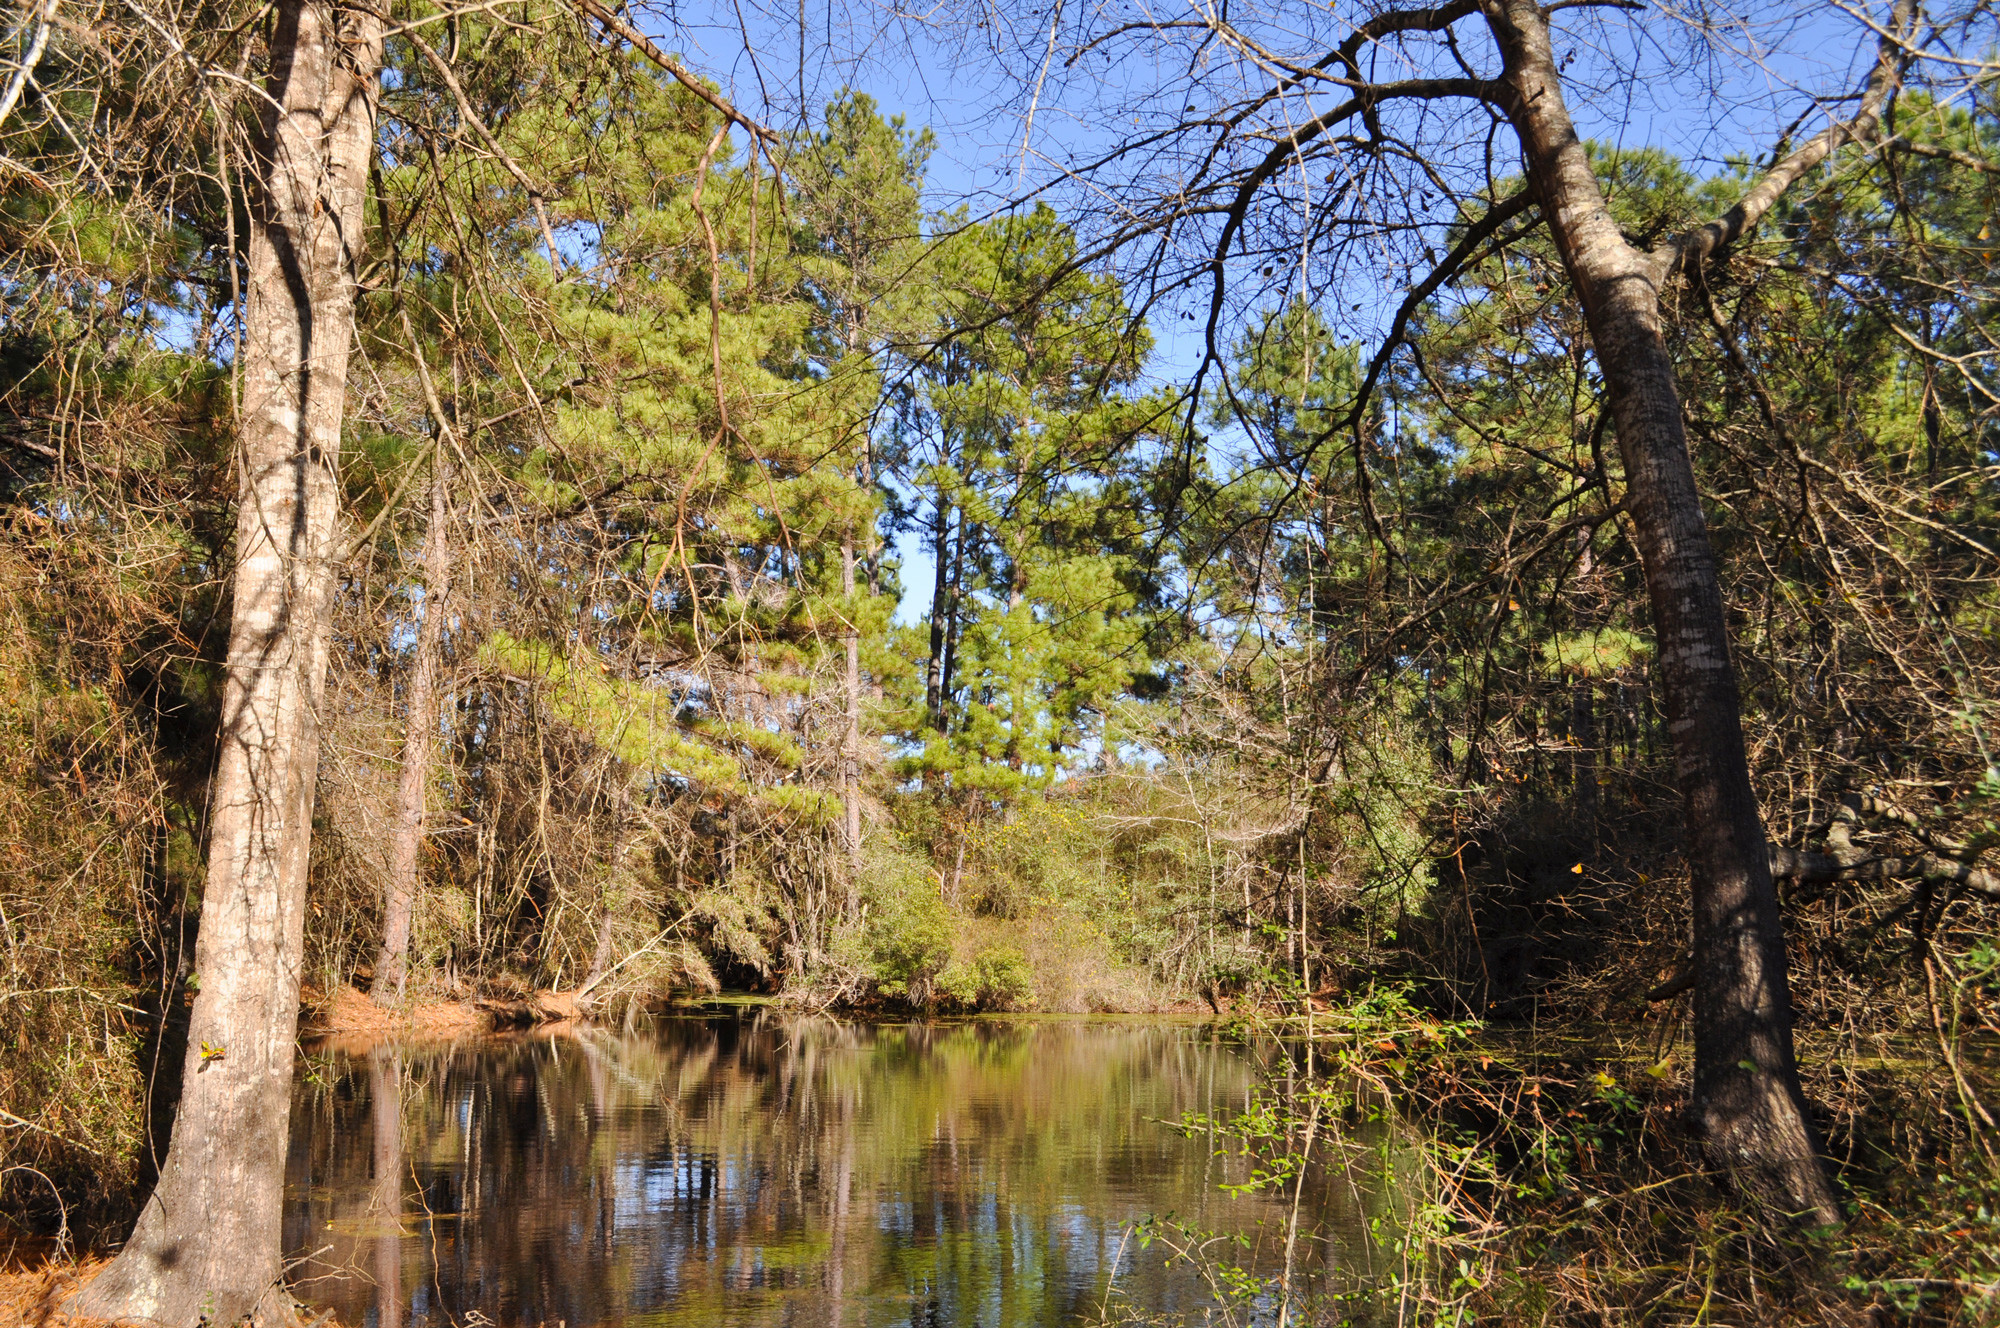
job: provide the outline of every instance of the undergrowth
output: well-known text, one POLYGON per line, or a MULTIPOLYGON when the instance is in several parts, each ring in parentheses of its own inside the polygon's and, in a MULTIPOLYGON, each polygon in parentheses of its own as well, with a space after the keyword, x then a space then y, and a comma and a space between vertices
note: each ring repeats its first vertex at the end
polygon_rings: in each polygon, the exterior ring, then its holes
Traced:
MULTIPOLYGON (((1297 1251, 1278 1275, 1253 1276, 1235 1263, 1229 1237, 1156 1218, 1135 1231, 1142 1249, 1195 1266, 1215 1298, 1208 1322, 1219 1324, 1831 1324, 1986 1325, 2000 1322, 2000 1183, 1990 1130, 1979 1118, 1977 1071, 1961 1077, 1976 1098, 1969 1108, 1952 1076, 1930 1073, 1921 1047, 1813 1037, 1804 1046, 1847 1212, 1843 1228, 1810 1232, 1749 1205, 1706 1165, 1687 1128, 1689 1051, 1670 1012, 1637 1026, 1569 1037, 1434 1018, 1411 1003, 1407 987, 1381 987, 1336 1010, 1245 1018, 1239 1031, 1285 1048, 1258 1099, 1224 1117, 1186 1116, 1182 1130, 1217 1136, 1249 1162, 1252 1186, 1292 1195, 1297 1251), (1351 1249, 1352 1235, 1314 1228, 1313 1187, 1369 1188, 1365 1250, 1351 1249)), ((1101 1317, 1108 1323, 1164 1323, 1110 1296, 1101 1317)))

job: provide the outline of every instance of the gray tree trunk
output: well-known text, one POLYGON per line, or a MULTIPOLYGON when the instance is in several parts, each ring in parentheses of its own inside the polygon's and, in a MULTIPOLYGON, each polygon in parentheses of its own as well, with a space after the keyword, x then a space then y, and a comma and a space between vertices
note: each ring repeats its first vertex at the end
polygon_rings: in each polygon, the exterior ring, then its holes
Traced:
POLYGON ((440 441, 434 460, 424 561, 424 600, 407 697, 406 727, 384 911, 384 933, 370 994, 377 1006, 399 1004, 405 992, 414 902, 420 889, 422 837, 438 716, 435 690, 442 631, 450 585, 449 508, 450 465, 440 441))
POLYGON ((615 945, 615 915, 610 898, 600 899, 595 942, 592 958, 576 990, 580 994, 587 994, 594 991, 611 967, 615 945))
MULTIPOLYGON (((843 634, 844 654, 844 730, 842 758, 842 784, 845 845, 848 861, 844 920, 855 921, 860 913, 861 833, 861 736, 860 717, 862 698, 859 625, 851 615, 856 586, 856 549, 852 526, 843 532, 841 550, 842 592, 851 608, 843 634)), ((850 306, 847 320, 846 353, 851 360, 865 352, 869 305, 856 299, 850 306)), ((864 425, 862 460, 857 477, 865 493, 873 489, 872 441, 864 425)), ((870 595, 876 593, 875 570, 870 566, 870 595)))
POLYGON ((1659 296, 1667 265, 1627 243, 1610 215, 1593 169, 1566 110, 1544 11, 1532 0, 1485 0, 1484 9, 1504 58, 1505 107, 1520 138, 1529 181, 1581 301, 1610 400, 1657 637, 1659 674, 1687 827, 1695 960, 1695 1117, 1712 1161, 1767 1201, 1822 1223, 1838 1223, 1839 1210, 1810 1128, 1795 1059, 1781 914, 1769 866, 1759 806, 1750 780, 1718 572, 1689 456, 1678 389, 1660 323, 1659 296))
POLYGON ((281 1210, 303 945, 303 907, 318 753, 317 715, 326 662, 323 611, 330 580, 338 497, 336 476, 384 27, 380 14, 307 0, 278 0, 252 198, 241 359, 243 389, 236 569, 206 882, 196 952, 196 980, 178 1117, 159 1179, 124 1250, 79 1298, 77 1310, 93 1318, 149 1320, 175 1328, 288 1319, 291 1305, 282 1283, 281 1210))

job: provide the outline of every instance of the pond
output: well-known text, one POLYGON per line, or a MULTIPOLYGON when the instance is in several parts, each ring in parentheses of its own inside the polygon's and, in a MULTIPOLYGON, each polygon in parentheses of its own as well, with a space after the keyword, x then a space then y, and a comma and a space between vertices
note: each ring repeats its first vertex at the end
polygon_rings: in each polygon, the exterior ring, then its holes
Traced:
POLYGON ((1314 1175, 1307 1185, 1238 1192, 1250 1165, 1226 1136, 1171 1128, 1187 1113, 1233 1114, 1267 1081, 1271 1048, 1247 1048, 1202 1025, 1078 1019, 887 1025, 804 1017, 755 1006, 659 1019, 630 1029, 317 1051, 305 1061, 294 1106, 285 1235, 300 1296, 356 1328, 585 1328, 636 1325, 1057 1325, 1137 1312, 1203 1321, 1215 1270, 1206 1260, 1171 1260, 1136 1225, 1168 1216, 1189 1230, 1242 1237, 1210 1248, 1256 1276, 1278 1277, 1293 1203, 1299 1208, 1292 1286, 1306 1296, 1336 1269, 1363 1270, 1373 1247, 1363 1233, 1384 1202, 1358 1174, 1314 1175))

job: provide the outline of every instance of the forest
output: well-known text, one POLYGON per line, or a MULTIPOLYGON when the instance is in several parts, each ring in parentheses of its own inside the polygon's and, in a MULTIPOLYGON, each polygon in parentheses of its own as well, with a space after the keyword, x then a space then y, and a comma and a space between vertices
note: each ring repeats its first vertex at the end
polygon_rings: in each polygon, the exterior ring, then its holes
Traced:
MULTIPOLYGON (((1986 0, 1746 7, 1599 0, 1193 6, 1171 16, 1129 3, 695 13, 572 0, 16 0, 0 50, 0 1212, 9 1267, 113 1256, 61 1314, 169 1325, 302 1322, 286 1269, 284 1167, 302 1030, 451 1018, 625 1026, 728 992, 807 1017, 901 1022, 1098 1013, 1201 1020, 1295 1048, 1282 1091, 1234 1126, 1293 1204, 1336 1131, 1386 1109, 1409 1128, 1410 1209, 1383 1323, 2000 1323, 2000 357, 2000 20, 1986 0), (996 187, 972 186, 949 127, 857 52, 890 39, 979 91, 996 187)), ((1351 1305, 1292 1305, 1289 1239, 1275 1322, 1377 1322, 1351 1305)))

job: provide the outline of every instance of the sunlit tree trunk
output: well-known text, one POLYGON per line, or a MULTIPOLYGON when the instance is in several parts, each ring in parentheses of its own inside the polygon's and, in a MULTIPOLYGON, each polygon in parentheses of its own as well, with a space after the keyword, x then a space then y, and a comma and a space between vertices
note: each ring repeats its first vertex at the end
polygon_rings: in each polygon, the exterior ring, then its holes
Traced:
POLYGON ((152 1320, 173 1328, 287 1318, 290 1304, 282 1282, 281 1213, 303 944, 303 908, 319 741, 317 714, 328 652, 321 618, 329 587, 337 510, 337 466, 384 22, 378 11, 300 0, 280 0, 271 24, 271 65, 254 170, 241 345, 242 405, 236 568, 205 886, 196 952, 195 995, 177 1120, 159 1179, 124 1250, 80 1298, 79 1311, 92 1317, 152 1320))
POLYGON ((1628 244, 1610 215, 1594 170, 1565 108, 1545 12, 1532 0, 1486 0, 1485 9, 1505 60, 1506 108, 1520 137, 1530 184, 1584 307, 1625 466, 1628 500, 1651 603, 1665 710, 1685 816, 1692 886, 1695 965, 1695 1115, 1712 1160, 1772 1202, 1825 1223, 1838 1222, 1839 1211, 1809 1125, 1795 1060, 1781 916, 1746 754, 1719 577, 1690 460, 1673 366, 1661 329, 1659 293, 1668 271, 1658 258, 1628 244))
POLYGON ((438 718, 435 685, 451 573, 448 522, 450 468, 441 443, 434 460, 424 561, 424 598, 407 696, 406 725, 385 901, 383 939, 369 995, 378 1006, 400 1003, 405 991, 414 903, 420 888, 422 838, 438 718))
POLYGON ((600 900, 592 958, 577 988, 580 993, 591 993, 599 985, 610 970, 615 952, 615 924, 616 916, 612 900, 608 893, 600 900))
MULTIPOLYGON (((860 782, 861 737, 860 718, 862 695, 859 624, 854 618, 856 583, 856 548, 852 525, 843 530, 841 549, 842 593, 848 606, 842 636, 844 651, 843 669, 844 727, 841 764, 845 846, 848 858, 845 918, 850 921, 860 917, 861 829, 860 782)), ((851 306, 847 323, 846 348, 848 359, 859 359, 866 350, 864 328, 868 311, 864 303, 851 306)), ((872 441, 864 425, 861 463, 856 476, 864 493, 873 493, 872 441)), ((870 595, 877 593, 871 568, 870 595)))

